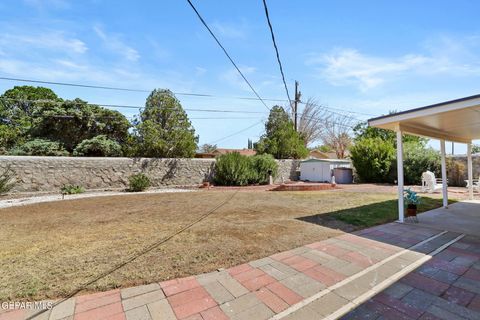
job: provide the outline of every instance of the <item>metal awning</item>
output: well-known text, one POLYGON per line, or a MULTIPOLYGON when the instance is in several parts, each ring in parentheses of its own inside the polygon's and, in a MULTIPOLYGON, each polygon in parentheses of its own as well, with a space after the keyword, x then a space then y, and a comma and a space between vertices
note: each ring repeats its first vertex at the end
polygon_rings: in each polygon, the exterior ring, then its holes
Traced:
POLYGON ((480 139, 480 95, 472 96, 427 106, 406 111, 370 119, 368 121, 368 125, 376 127, 433 138, 462 143, 469 143, 473 140, 480 139))
POLYGON ((441 154, 441 168, 442 182, 443 204, 446 209, 448 206, 448 201, 446 159, 445 144, 445 140, 456 142, 467 143, 467 153, 469 192, 469 198, 473 200, 473 167, 471 151, 472 151, 472 140, 480 139, 480 95, 475 95, 467 97, 409 110, 375 118, 369 119, 368 124, 374 127, 392 130, 397 133, 397 157, 398 207, 399 221, 404 222, 404 201, 403 197, 404 189, 403 160, 403 148, 402 135, 406 133, 440 140, 441 154))

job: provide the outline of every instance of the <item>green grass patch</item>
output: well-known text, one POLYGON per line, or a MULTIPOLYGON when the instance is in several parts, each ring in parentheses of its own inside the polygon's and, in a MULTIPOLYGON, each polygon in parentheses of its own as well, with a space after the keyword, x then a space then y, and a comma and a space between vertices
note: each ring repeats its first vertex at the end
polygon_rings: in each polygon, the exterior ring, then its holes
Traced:
MULTIPOLYGON (((389 200, 343 210, 331 213, 331 216, 336 219, 344 222, 350 224, 361 227, 369 227, 394 221, 398 219, 398 211, 397 209, 398 203, 396 199, 394 200, 389 200)), ((418 208, 418 213, 420 213, 434 209, 442 206, 442 199, 436 198, 422 197, 422 201, 418 208)), ((449 203, 453 203, 457 200, 449 200, 449 203)))

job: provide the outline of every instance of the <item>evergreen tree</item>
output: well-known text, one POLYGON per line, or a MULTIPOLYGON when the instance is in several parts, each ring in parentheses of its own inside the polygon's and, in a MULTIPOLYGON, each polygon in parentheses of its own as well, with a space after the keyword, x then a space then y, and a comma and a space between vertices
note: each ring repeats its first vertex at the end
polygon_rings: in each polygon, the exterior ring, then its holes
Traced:
POLYGON ((308 150, 298 132, 295 131, 293 124, 290 118, 283 108, 279 106, 274 106, 270 111, 269 117, 265 127, 266 132, 255 146, 255 148, 259 154, 267 153, 272 155, 278 159, 287 159, 291 158, 298 159, 306 157, 308 154, 308 150))
POLYGON ((193 127, 179 101, 170 90, 160 89, 155 89, 149 96, 146 101, 145 109, 141 112, 139 121, 136 128, 139 145, 139 154, 148 157, 163 157, 167 158, 182 157, 188 158, 194 156, 197 149, 198 138, 193 127))

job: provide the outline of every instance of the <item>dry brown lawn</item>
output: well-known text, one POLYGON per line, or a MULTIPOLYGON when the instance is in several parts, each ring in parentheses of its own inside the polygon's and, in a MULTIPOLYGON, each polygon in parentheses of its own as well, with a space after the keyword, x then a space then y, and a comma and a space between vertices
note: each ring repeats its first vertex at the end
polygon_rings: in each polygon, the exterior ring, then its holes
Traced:
MULTIPOLYGON (((212 208, 231 196, 233 191, 202 191, 187 193, 149 194, 90 198, 37 204, 0 210, 0 300, 22 299, 29 300, 62 297, 84 283, 152 243, 167 236, 198 218, 212 208)), ((148 283, 215 270, 228 267, 339 234, 341 231, 302 221, 295 218, 341 210, 394 199, 394 193, 375 193, 330 191, 308 192, 272 192, 245 191, 237 193, 231 201, 200 223, 89 287, 86 291, 97 291, 148 283)))

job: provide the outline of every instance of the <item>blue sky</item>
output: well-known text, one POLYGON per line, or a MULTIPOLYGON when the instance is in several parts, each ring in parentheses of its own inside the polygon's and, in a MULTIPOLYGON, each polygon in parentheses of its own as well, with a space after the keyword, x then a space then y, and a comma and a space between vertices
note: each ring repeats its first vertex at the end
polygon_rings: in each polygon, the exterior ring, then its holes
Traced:
MULTIPOLYGON (((479 1, 303 1, 269 0, 270 13, 291 94, 294 80, 300 81, 303 98, 313 97, 327 106, 379 116, 391 110, 402 110, 480 93, 480 28, 478 21, 479 1)), ((253 96, 186 2, 182 0, 158 1, 129 1, 8 0, 0 2, 0 76, 145 89, 168 88, 175 92, 209 93, 220 97, 206 98, 178 96, 185 108, 204 108, 228 110, 267 111, 260 102, 227 98, 233 96, 253 96)), ((261 0, 228 1, 198 0, 193 2, 262 97, 286 99, 265 18, 261 0)), ((202 143, 210 143, 248 127, 265 118, 268 114, 216 114, 188 112, 202 143), (212 117, 237 119, 198 119, 212 117)), ((92 103, 143 105, 147 94, 51 86, 62 98, 80 97, 92 103)), ((259 124, 242 133, 217 142, 221 147, 245 147, 249 138, 257 139, 263 131, 263 125, 259 124)), ((0 91, 4 91, 17 83, 0 80, 0 91)), ((136 110, 122 109, 127 116, 135 115, 136 110)), ((366 119, 366 115, 354 114, 357 118, 366 119)))

